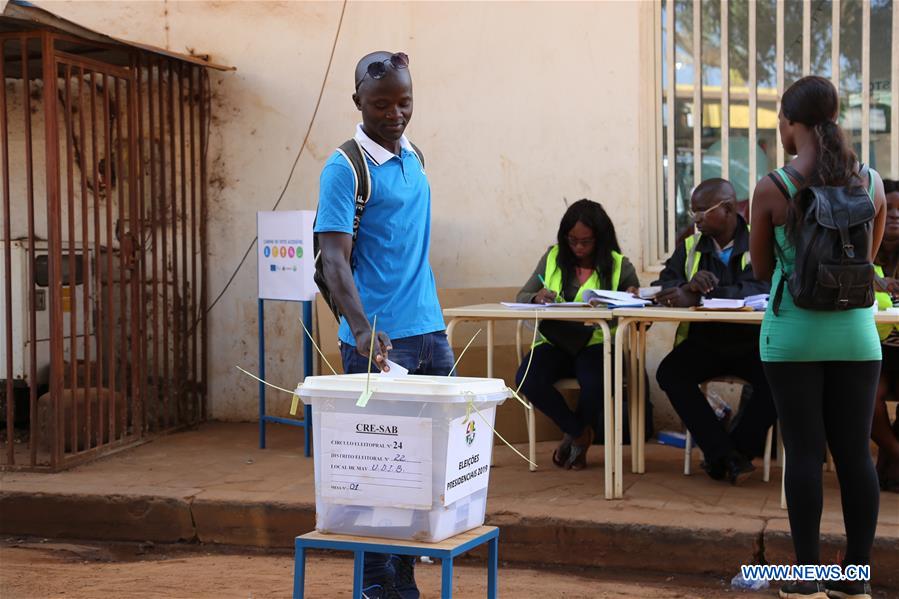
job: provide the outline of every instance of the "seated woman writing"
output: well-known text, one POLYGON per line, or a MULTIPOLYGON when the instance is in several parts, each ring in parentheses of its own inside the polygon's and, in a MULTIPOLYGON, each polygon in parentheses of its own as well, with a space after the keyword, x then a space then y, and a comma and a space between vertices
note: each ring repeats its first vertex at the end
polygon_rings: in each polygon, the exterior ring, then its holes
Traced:
MULTIPOLYGON (((542 320, 539 325, 537 341, 532 349, 533 356, 523 361, 516 376, 517 385, 524 379, 522 390, 532 404, 554 421, 565 435, 553 455, 553 463, 561 468, 580 470, 586 466, 586 452, 593 440, 593 426, 598 424, 597 433, 602 435, 603 369, 602 331, 577 322, 542 320), (559 379, 576 376, 581 388, 576 410, 572 411, 554 385, 559 379)), ((571 205, 562 218, 557 235, 558 242, 546 251, 530 278, 518 293, 517 302, 542 304, 560 301, 583 301, 583 291, 590 289, 626 290, 640 286, 635 269, 622 254, 611 219, 600 204, 583 198, 571 205)))

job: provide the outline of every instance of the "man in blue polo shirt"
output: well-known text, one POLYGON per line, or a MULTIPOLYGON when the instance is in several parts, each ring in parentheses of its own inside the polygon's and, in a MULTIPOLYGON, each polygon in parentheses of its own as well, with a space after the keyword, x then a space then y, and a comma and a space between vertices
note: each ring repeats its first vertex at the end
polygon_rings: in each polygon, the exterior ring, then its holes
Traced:
MULTIPOLYGON (((321 174, 319 203, 315 231, 319 237, 324 278, 342 314, 338 334, 345 373, 367 372, 372 331, 371 323, 377 318, 372 369, 387 370, 387 357, 413 374, 449 375, 454 359, 446 338, 444 321, 437 297, 434 277, 428 261, 430 238, 430 188, 421 160, 404 134, 414 109, 408 57, 402 53, 376 52, 363 57, 356 66, 354 102, 363 119, 356 129, 355 139, 361 147, 370 172, 372 192, 361 217, 355 247, 352 238, 355 209, 355 173, 344 155, 336 151, 327 161, 321 174)), ((413 558, 366 553, 363 586, 369 599, 393 597, 416 599, 420 596, 414 582, 413 558)))

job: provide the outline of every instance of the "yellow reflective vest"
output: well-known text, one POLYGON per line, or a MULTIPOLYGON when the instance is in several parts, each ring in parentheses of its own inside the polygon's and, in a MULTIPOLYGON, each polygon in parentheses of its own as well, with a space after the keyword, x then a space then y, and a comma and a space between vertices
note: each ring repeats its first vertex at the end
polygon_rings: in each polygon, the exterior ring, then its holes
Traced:
MULTIPOLYGON (((559 250, 558 245, 554 245, 547 255, 544 275, 545 287, 549 290, 555 292, 558 296, 562 295, 563 288, 562 271, 559 267, 557 261, 559 250)), ((588 280, 582 284, 572 301, 579 302, 583 301, 583 291, 590 289, 602 289, 598 271, 594 271, 588 280)), ((613 262, 612 279, 609 289, 618 290, 623 260, 623 255, 613 250, 612 255, 613 262)), ((603 342, 603 334, 601 329, 597 328, 586 346, 596 345, 603 342)), ((535 347, 548 342, 541 338, 535 343, 535 347)), ((614 334, 615 329, 611 328, 610 332, 614 334)))
MULTIPOLYGON (((875 291, 875 298, 879 310, 883 310, 893 307, 892 299, 889 293, 885 291, 875 291)), ((894 329, 899 331, 899 325, 883 324, 878 324, 877 328, 879 335, 881 341, 885 340, 892 332, 894 329)), ((874 264, 874 269, 877 276, 884 279, 883 268, 879 265, 874 264)))
MULTIPOLYGON (((702 234, 698 232, 684 240, 686 253, 685 264, 685 270, 686 280, 689 282, 698 271, 701 257, 701 253, 695 249, 702 234)), ((687 337, 689 333, 689 322, 681 322, 677 328, 675 340, 675 347, 683 342, 687 337)), ((745 269, 749 262, 749 252, 744 252, 741 258, 741 269, 745 269)), ((746 229, 749 230, 748 224, 746 229)))

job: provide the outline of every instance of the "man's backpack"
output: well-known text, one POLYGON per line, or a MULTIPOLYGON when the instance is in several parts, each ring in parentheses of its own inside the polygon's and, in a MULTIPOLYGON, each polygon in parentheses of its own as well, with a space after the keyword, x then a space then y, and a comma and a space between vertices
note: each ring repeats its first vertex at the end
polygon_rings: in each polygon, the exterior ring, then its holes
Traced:
MULTIPOLYGON (((801 189, 794 200, 802 211, 801 221, 796 225, 791 241, 796 250, 794 270, 786 283, 797 307, 813 310, 830 311, 870 307, 874 301, 874 267, 870 260, 875 209, 872 199, 862 185, 848 185, 844 187, 822 186, 802 187, 805 178, 792 167, 788 166, 783 169, 796 180, 801 189)), ((777 315, 786 277, 782 277, 774 298, 773 309, 777 315)), ((869 170, 867 165, 861 165, 859 176, 863 181, 869 170)), ((790 199, 780 180, 775 180, 782 192, 790 199)))
MULTIPOLYGON (((337 150, 348 162, 354 175, 354 185, 355 213, 353 223, 352 242, 354 248, 357 237, 363 212, 371 193, 371 180, 369 168, 359 143, 353 138, 341 144, 337 150)), ((338 321, 341 315, 339 308, 326 283, 318 238, 318 234, 313 234, 313 251, 315 268, 313 278, 323 298, 338 321)), ((422 152, 414 144, 410 144, 416 153, 423 169, 424 167, 424 158, 422 152)), ((350 267, 355 269, 355 259, 351 253, 350 267)))

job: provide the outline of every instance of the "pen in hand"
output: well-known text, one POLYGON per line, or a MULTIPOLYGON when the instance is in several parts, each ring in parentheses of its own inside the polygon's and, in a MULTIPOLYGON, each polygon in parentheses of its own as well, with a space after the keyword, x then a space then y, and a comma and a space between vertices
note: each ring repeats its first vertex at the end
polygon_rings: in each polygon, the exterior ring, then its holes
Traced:
MULTIPOLYGON (((540 282, 543 286, 544 288, 548 290, 544 277, 538 273, 537 277, 540 282)), ((559 294, 556 294, 553 301, 558 304, 561 300, 559 296, 559 294)))

